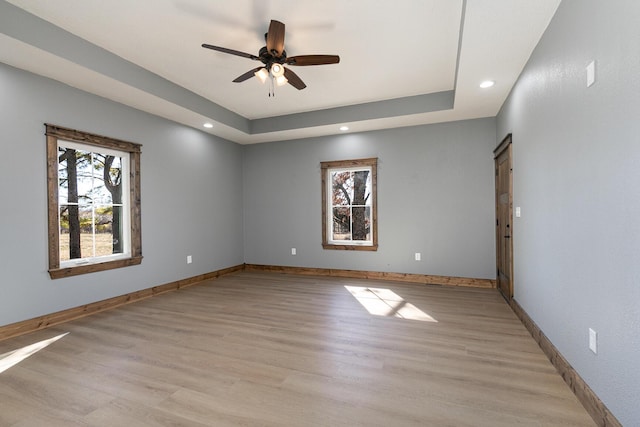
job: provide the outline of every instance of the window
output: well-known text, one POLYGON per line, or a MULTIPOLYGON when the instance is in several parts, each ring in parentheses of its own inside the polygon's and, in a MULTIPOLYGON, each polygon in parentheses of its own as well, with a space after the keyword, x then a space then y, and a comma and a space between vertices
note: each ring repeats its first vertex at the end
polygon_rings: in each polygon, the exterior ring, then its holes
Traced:
POLYGON ((142 259, 141 251, 140 210, 140 145, 52 125, 46 125, 47 144, 49 272, 52 279, 140 264, 142 259))
POLYGON ((323 248, 328 249, 361 250, 376 251, 378 246, 377 233, 376 187, 377 183, 377 158, 325 162, 321 162, 322 180, 322 220, 323 248))

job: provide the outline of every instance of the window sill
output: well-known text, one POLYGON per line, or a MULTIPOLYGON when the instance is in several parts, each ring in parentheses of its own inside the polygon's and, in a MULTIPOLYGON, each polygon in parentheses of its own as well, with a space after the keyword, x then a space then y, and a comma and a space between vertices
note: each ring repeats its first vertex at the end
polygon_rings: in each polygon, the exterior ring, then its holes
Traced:
POLYGON ((364 251, 377 251, 379 245, 347 245, 331 244, 323 243, 323 249, 336 250, 343 250, 364 251))
POLYGON ((78 266, 54 269, 50 269, 49 272, 51 279, 58 279, 78 275, 126 267, 141 264, 143 256, 137 256, 129 258, 91 264, 86 264, 78 266))

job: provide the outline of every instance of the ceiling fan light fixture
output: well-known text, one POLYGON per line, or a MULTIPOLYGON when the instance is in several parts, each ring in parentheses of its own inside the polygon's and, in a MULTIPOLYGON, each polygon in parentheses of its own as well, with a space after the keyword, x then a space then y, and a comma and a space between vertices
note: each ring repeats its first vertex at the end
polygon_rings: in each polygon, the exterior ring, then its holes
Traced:
POLYGON ((285 70, 283 65, 278 63, 274 63, 271 67, 271 74, 276 78, 283 76, 285 70))
POLYGON ((282 86, 288 83, 288 79, 282 75, 282 76, 275 77, 275 81, 277 85, 278 86, 282 86))
POLYGON ((262 68, 257 71, 253 74, 264 84, 269 76, 269 74, 266 68, 262 68))

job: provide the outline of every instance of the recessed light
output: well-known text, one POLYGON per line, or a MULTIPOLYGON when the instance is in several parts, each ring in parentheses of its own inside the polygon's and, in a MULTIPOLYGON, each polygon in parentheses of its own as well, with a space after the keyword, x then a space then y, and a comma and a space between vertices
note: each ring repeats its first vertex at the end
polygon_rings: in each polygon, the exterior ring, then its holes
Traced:
POLYGON ((209 123, 205 123, 203 126, 206 128, 213 128, 213 124, 209 123))
POLYGON ((347 126, 342 126, 338 129, 341 131, 348 131, 349 129, 349 127, 347 126))
POLYGON ((489 80, 485 80, 487 81, 483 81, 480 85, 480 87, 484 89, 485 88, 489 88, 495 85, 495 81, 489 80))

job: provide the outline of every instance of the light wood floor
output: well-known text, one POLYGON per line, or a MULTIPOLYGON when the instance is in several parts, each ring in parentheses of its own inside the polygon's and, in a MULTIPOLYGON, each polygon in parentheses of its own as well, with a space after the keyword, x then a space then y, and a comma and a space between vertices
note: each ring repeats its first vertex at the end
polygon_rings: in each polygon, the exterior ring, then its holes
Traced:
POLYGON ((0 355, 68 331, 66 336, 0 374, 0 426, 274 426, 584 426, 595 425, 496 290, 465 289, 386 282, 242 272, 193 287, 163 295, 38 332, 0 342, 0 355), (371 315, 345 287, 389 289, 438 322, 371 315))

